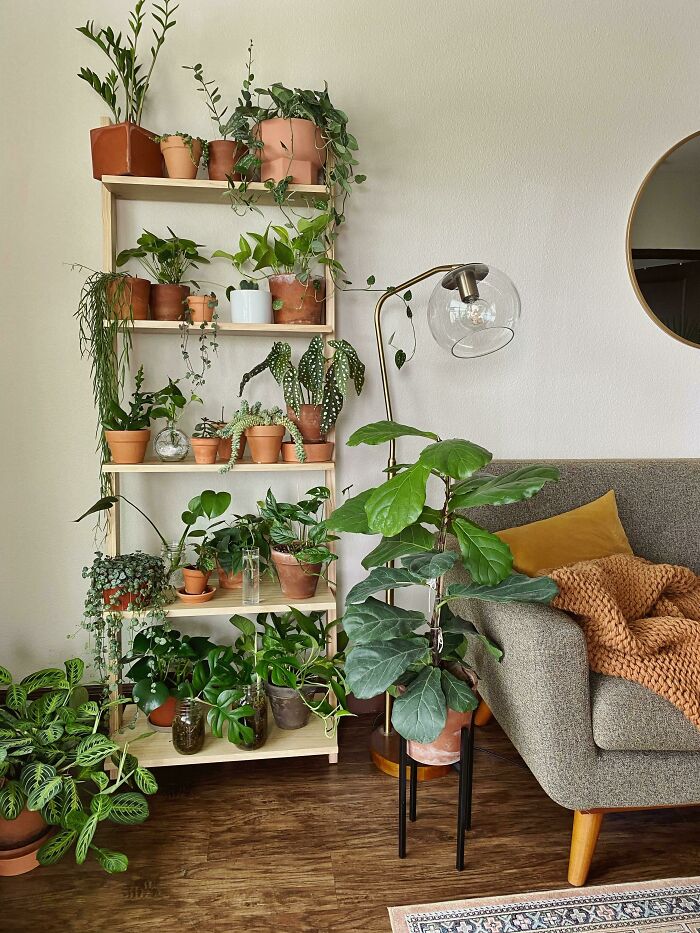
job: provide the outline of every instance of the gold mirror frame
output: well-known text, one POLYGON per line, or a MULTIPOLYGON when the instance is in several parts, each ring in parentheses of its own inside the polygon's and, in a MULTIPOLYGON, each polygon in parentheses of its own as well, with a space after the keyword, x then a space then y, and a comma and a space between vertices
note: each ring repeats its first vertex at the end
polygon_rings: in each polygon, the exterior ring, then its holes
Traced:
POLYGON ((676 340, 688 346, 700 349, 700 344, 678 335, 659 319, 647 303, 639 287, 635 273, 632 257, 631 230, 637 208, 641 197, 653 175, 662 163, 675 151, 694 138, 700 136, 700 130, 682 139, 663 154, 654 164, 647 173, 640 186, 633 201, 627 224, 626 235, 626 254, 628 271, 636 296, 646 313, 659 328, 676 340))

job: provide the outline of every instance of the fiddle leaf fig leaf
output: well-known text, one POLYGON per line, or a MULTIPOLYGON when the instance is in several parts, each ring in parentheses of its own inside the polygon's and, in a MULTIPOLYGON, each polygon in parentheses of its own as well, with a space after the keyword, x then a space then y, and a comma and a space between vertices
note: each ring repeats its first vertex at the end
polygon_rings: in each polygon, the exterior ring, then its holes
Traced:
POLYGON ((355 644, 366 644, 378 641, 384 641, 408 635, 426 622, 423 612, 404 609, 371 597, 363 603, 348 606, 342 620, 344 629, 349 639, 355 644))
POLYGON ((548 577, 541 577, 531 578, 522 574, 512 574, 506 579, 495 585, 460 584, 456 583, 449 585, 443 601, 447 602, 454 599, 476 599, 495 602, 537 602, 549 604, 558 592, 558 587, 554 580, 548 577))
POLYGON ((370 645, 359 645, 351 648, 347 655, 346 666, 346 677, 349 688, 357 698, 368 699, 377 696, 395 683, 398 678, 408 670, 411 665, 421 660, 429 650, 427 639, 421 638, 397 638, 370 645))
POLYGON ((447 670, 442 670, 442 675, 441 679, 442 687, 446 700, 447 706, 457 712, 466 712, 476 709, 479 701, 468 684, 456 677, 447 670))
POLYGON ((459 555, 453 551, 435 551, 430 553, 411 556, 402 561, 403 566, 412 573, 426 580, 437 579, 453 567, 459 559, 459 555))
POLYGON ((410 740, 421 743, 428 743, 434 741, 445 726, 447 713, 446 699, 441 684, 441 670, 434 667, 427 667, 415 678, 402 694, 395 699, 392 712, 392 723, 399 734, 410 740))
POLYGON ((354 432, 347 441, 347 446, 358 446, 359 444, 376 445, 405 436, 420 436, 435 440, 439 440, 436 434, 392 421, 384 420, 365 425, 354 432))
POLYGON ((436 536, 422 525, 415 523, 405 528, 397 535, 383 539, 362 561, 362 566, 367 570, 387 563, 398 558, 433 550, 436 536))
POLYGON ((509 546, 495 535, 478 525, 461 516, 453 516, 451 523, 460 548, 465 566, 477 584, 494 585, 507 578, 512 570, 513 558, 509 546))
POLYGON ((450 500, 450 509, 464 509, 486 505, 504 505, 532 497, 548 482, 557 481, 559 477, 559 471, 555 468, 542 465, 533 465, 498 476, 479 477, 480 483, 469 489, 469 481, 463 490, 456 487, 450 500))
POLYGON ((381 533, 388 537, 396 535, 418 520, 425 504, 427 480, 430 474, 429 468, 419 462, 399 473, 377 488, 368 499, 365 506, 371 531, 381 533))
POLYGON ((492 455, 489 451, 469 441, 461 439, 447 439, 428 446, 420 454, 420 461, 431 470, 458 480, 466 479, 474 473, 481 469, 491 461, 492 455))
POLYGON ((368 500, 376 489, 370 488, 347 500, 335 510, 327 521, 328 530, 364 534, 372 534, 368 523, 368 519, 365 507, 368 500))
POLYGON ((350 605, 364 602, 371 595, 378 592, 424 583, 423 579, 405 568, 376 567, 370 573, 366 579, 353 586, 346 597, 346 604, 350 605))

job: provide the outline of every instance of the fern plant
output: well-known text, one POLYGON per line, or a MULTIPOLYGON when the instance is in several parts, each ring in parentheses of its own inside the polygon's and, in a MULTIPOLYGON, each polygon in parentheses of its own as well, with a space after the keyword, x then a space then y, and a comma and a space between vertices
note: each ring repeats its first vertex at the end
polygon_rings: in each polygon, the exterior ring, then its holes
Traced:
POLYGON ((238 447, 245 430, 252 427, 273 425, 282 426, 288 431, 294 443, 296 455, 300 462, 305 462, 306 458, 302 436, 296 425, 277 407, 266 409, 262 408, 262 403, 256 402, 252 406, 244 399, 240 408, 229 422, 218 432, 218 436, 224 438, 232 438, 232 452, 229 461, 221 468, 220 472, 224 473, 229 471, 234 464, 238 453, 238 447))
POLYGON ((299 417, 301 404, 322 405, 322 414, 320 427, 322 434, 327 434, 335 423, 342 409, 349 382, 353 382, 357 396, 361 394, 365 377, 365 366, 350 343, 342 339, 328 341, 333 352, 330 358, 325 357, 323 339, 318 335, 313 337, 299 361, 298 368, 293 363, 291 357, 291 346, 285 342, 275 342, 267 357, 243 376, 239 390, 239 396, 249 381, 268 369, 282 389, 285 403, 299 417))

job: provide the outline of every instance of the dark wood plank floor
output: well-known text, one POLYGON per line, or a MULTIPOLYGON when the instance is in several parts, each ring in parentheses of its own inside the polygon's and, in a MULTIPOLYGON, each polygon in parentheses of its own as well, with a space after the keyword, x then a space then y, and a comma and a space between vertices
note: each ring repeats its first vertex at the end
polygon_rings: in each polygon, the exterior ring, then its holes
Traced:
MULTIPOLYGON (((194 931, 198 933, 387 933, 390 929, 386 906, 566 887, 566 868, 571 816, 546 797, 496 725, 480 731, 477 740, 474 828, 467 841, 468 868, 460 875, 454 869, 457 775, 419 786, 418 822, 409 828, 408 859, 400 862, 396 855, 397 782, 377 772, 369 760, 366 741, 371 723, 366 719, 343 722, 340 763, 335 767, 320 759, 162 769, 158 775, 162 790, 152 801, 152 819, 136 829, 111 826, 101 839, 105 846, 127 850, 131 864, 127 874, 108 877, 93 863, 78 870, 71 860, 15 879, 0 879, 0 930, 10 933, 103 933, 194 931)), ((700 809, 611 815, 606 819, 590 879, 591 884, 700 875, 698 836, 700 809)))

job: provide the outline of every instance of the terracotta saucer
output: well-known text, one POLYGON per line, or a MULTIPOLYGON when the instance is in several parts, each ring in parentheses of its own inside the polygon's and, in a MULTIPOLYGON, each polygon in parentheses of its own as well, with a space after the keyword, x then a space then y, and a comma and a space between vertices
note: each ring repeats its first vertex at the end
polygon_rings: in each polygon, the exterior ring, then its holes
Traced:
POLYGON ((206 590, 201 594, 186 594, 184 586, 176 590, 177 595, 180 600, 187 604, 198 604, 206 602, 212 599, 216 591, 216 587, 211 586, 207 586, 206 590))

